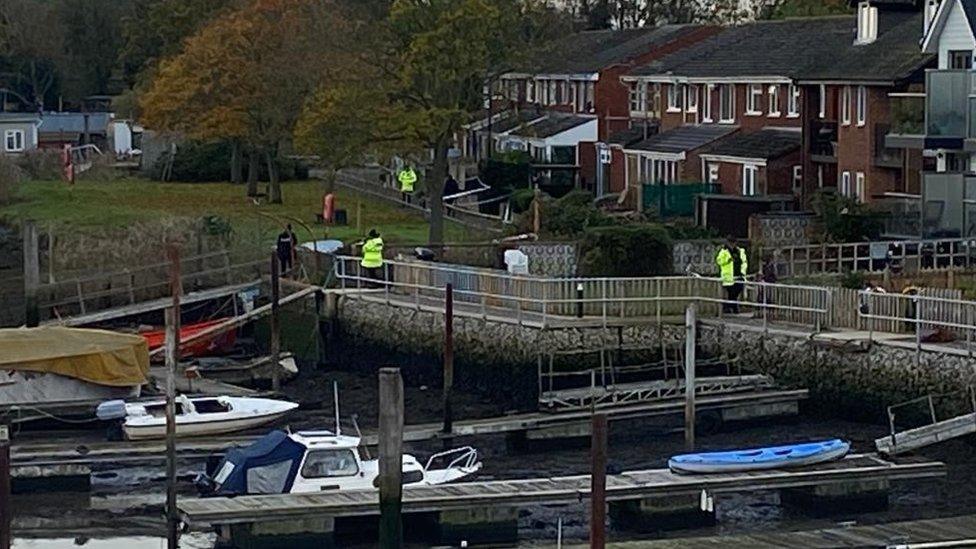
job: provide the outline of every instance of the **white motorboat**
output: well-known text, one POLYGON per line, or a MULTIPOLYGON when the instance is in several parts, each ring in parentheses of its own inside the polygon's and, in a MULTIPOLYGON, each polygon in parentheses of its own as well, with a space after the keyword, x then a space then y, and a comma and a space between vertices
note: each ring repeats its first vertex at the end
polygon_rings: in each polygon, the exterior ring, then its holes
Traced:
MULTIPOLYGON (((201 436, 227 433, 245 430, 267 424, 277 420, 298 407, 298 403, 260 398, 227 396, 207 397, 189 397, 181 395, 176 398, 175 406, 176 434, 180 437, 201 436)), ((104 420, 120 419, 123 434, 127 440, 140 440, 164 438, 166 431, 166 401, 162 400, 129 403, 120 401, 110 401, 99 406, 98 417, 104 420)))
MULTIPOLYGON (((360 447, 361 438, 338 434, 328 431, 306 431, 288 434, 282 431, 273 431, 249 446, 229 449, 225 457, 215 468, 212 476, 203 476, 197 484, 204 494, 223 496, 255 494, 305 493, 338 490, 377 489, 378 460, 369 458, 364 449, 360 447)), ((477 472, 481 467, 476 449, 470 447, 461 447, 433 455, 423 464, 412 455, 403 455, 402 479, 405 486, 437 485, 452 482, 477 472)))

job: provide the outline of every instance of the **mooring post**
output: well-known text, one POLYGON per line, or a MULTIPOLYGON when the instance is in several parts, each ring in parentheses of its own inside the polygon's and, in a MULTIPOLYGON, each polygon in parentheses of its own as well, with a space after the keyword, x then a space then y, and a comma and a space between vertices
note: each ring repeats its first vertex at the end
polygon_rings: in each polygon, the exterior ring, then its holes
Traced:
POLYGON ((404 421, 404 408, 402 379, 398 368, 387 367, 379 370, 379 439, 378 443, 379 459, 379 503, 380 507, 379 544, 380 549, 399 549, 402 545, 401 501, 402 497, 402 440, 404 421))
POLYGON ((272 367, 272 390, 276 392, 280 390, 279 359, 280 361, 280 320, 279 316, 280 280, 280 265, 278 257, 276 253, 272 252, 271 257, 271 305, 270 328, 270 360, 272 367))
POLYGON ((178 549, 178 518, 176 483, 176 456, 175 387, 179 350, 181 280, 180 252, 174 244, 167 247, 167 254, 170 265, 169 280, 172 304, 165 312, 165 331, 166 395, 166 457, 167 489, 166 508, 168 549, 178 549))
POLYGON ((697 312, 695 302, 687 306, 686 313, 685 372, 686 381, 685 394, 685 442, 687 451, 695 451, 695 427, 696 405, 695 401, 696 367, 696 332, 697 312))
POLYGON ((607 414, 600 413, 592 416, 591 461, 591 520, 590 543, 591 549, 603 549, 605 545, 606 499, 607 430, 607 414))
POLYGON ((453 284, 447 283, 445 293, 445 331, 443 365, 443 432, 447 434, 451 433, 453 429, 452 402, 452 395, 454 372, 454 363, 453 296, 453 284))
POLYGON ((39 323, 39 314, 38 291, 40 283, 40 270, 39 243, 37 227, 34 221, 25 221, 23 228, 23 253, 24 275, 25 309, 25 322, 27 327, 37 327, 39 323))

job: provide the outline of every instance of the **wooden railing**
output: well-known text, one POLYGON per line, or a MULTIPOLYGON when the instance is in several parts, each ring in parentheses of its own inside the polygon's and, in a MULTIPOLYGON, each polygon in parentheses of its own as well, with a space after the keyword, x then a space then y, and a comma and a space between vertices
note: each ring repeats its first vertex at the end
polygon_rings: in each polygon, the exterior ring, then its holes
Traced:
POLYGON ((771 254, 779 268, 781 277, 795 277, 822 274, 839 274, 853 271, 880 272, 889 267, 910 272, 943 269, 967 269, 976 266, 976 237, 954 239, 841 243, 763 248, 759 255, 771 254))

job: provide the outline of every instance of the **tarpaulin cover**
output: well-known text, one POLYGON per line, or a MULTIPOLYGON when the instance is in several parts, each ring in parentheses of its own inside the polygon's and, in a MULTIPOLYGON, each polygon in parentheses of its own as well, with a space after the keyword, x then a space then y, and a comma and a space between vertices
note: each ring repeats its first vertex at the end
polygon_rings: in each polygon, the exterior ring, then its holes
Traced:
POLYGON ((100 330, 60 327, 42 327, 27 329, 0 329, 0 370, 16 370, 52 373, 81 380, 100 385, 118 387, 138 386, 146 383, 149 370, 148 344, 142 336, 100 330))
POLYGON ((226 468, 229 472, 226 477, 215 479, 220 484, 217 495, 236 495, 260 493, 285 493, 289 492, 297 474, 300 463, 305 450, 305 446, 293 440, 283 431, 275 430, 262 437, 249 446, 229 449, 223 461, 216 470, 219 478, 220 471, 226 468), (273 490, 266 490, 267 486, 258 487, 254 484, 277 484, 273 490))

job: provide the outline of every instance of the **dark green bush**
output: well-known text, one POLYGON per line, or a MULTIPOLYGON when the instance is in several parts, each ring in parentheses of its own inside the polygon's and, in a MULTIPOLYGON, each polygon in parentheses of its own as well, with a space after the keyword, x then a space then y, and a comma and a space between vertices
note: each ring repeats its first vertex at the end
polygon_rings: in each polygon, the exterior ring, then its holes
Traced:
POLYGON ((516 189, 528 187, 531 176, 530 158, 527 153, 520 151, 511 151, 486 160, 482 164, 480 168, 480 178, 499 195, 506 195, 516 189))
POLYGON ((841 276, 840 283, 841 287, 851 289, 860 290, 864 289, 867 279, 863 273, 858 271, 848 271, 841 276))
POLYGON ((830 191, 822 191, 813 197, 813 208, 820 217, 824 228, 826 239, 833 242, 855 242, 878 239, 883 227, 880 217, 876 214, 870 212, 866 207, 855 200, 830 191))
POLYGON ((602 276, 623 277, 668 275, 673 273, 672 241, 666 229, 658 225, 646 224, 586 228, 581 246, 581 258, 578 272, 582 276, 602 276))
POLYGON ((588 228, 609 226, 615 224, 615 220, 596 207, 594 203, 593 195, 587 191, 575 190, 556 200, 543 201, 541 230, 545 235, 566 236, 577 236, 588 228))
POLYGON ((522 189, 518 189, 513 192, 510 198, 512 209, 514 213, 519 214, 525 212, 529 209, 534 198, 534 189, 524 188, 522 189))
MULTIPOLYGON (((171 180, 182 182, 225 182, 229 180, 231 151, 230 144, 225 142, 191 142, 180 143, 173 165, 171 180)), ((279 176, 282 181, 308 179, 308 167, 299 161, 280 157, 277 161, 279 176)), ((168 152, 160 156, 154 166, 151 174, 154 179, 160 179, 164 166, 171 160, 168 152)), ((268 180, 267 165, 263 158, 259 165, 259 180, 264 181, 268 180)), ((247 164, 245 159, 244 170, 246 175, 247 164)))

